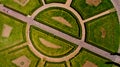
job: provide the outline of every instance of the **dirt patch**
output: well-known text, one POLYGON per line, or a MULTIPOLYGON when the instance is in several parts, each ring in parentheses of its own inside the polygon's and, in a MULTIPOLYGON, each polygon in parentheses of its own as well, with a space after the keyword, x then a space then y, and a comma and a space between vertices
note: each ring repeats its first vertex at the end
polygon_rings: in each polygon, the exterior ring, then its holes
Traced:
POLYGON ((19 5, 24 6, 30 1, 28 0, 15 0, 13 1, 19 4, 19 5))
POLYGON ((12 61, 13 63, 20 67, 29 67, 29 66, 31 62, 26 56, 22 56, 12 61))
POLYGON ((86 0, 86 3, 91 6, 97 6, 103 1, 99 0, 86 0))
POLYGON ((39 38, 42 44, 46 46, 47 47, 58 49, 62 47, 60 46, 59 46, 50 42, 49 42, 46 40, 42 38, 39 38))
POLYGON ((62 17, 53 17, 51 18, 69 27, 72 27, 72 25, 66 20, 62 17))
POLYGON ((3 37, 7 37, 7 39, 10 35, 12 30, 12 27, 6 24, 4 24, 3 27, 2 35, 3 37))
POLYGON ((84 65, 81 67, 99 67, 97 65, 89 61, 86 61, 84 65))
POLYGON ((104 38, 106 37, 106 30, 102 27, 101 26, 101 30, 100 30, 102 34, 101 37, 104 38))

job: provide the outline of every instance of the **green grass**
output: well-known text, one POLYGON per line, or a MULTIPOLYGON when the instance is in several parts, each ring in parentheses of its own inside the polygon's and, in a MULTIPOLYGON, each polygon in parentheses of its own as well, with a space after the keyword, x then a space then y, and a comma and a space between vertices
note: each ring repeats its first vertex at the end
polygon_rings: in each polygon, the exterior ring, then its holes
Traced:
POLYGON ((66 67, 64 63, 49 63, 47 62, 45 66, 46 67, 66 67))
POLYGON ((117 18, 118 18, 116 12, 115 13, 111 13, 111 14, 105 16, 98 19, 96 19, 87 23, 86 24, 87 34, 86 41, 100 47, 105 49, 109 51, 116 52, 117 52, 119 45, 119 22, 117 18), (105 38, 102 38, 101 36, 102 34, 100 30, 102 29, 100 28, 104 28, 106 32, 106 34, 105 38))
POLYGON ((105 62, 109 61, 105 59, 93 54, 93 53, 86 51, 88 50, 82 49, 78 55, 72 59, 71 60, 72 67, 82 67, 83 64, 87 61, 89 61, 95 64, 99 67, 111 67, 113 65, 109 65, 105 64, 105 62))
POLYGON ((71 35, 77 37, 81 38, 81 27, 79 23, 75 17, 76 16, 73 16, 71 12, 70 12, 65 9, 59 8, 54 8, 56 7, 52 8, 49 8, 45 10, 44 10, 41 12, 36 16, 36 20, 42 23, 46 24, 55 28, 66 33, 71 35), (51 18, 56 16, 60 16, 67 20, 72 26, 73 27, 69 27, 59 22, 54 20, 54 19, 51 18))
POLYGON ((87 5, 85 1, 87 0, 73 0, 72 5, 71 6, 76 10, 79 12, 83 19, 86 19, 100 13, 111 8, 113 8, 113 6, 110 0, 102 0, 102 2, 99 6, 95 7, 93 6, 89 6, 88 3, 87 5))
POLYGON ((9 17, 5 15, 0 13, 0 50, 4 48, 13 46, 21 42, 25 41, 24 37, 25 39, 25 26, 27 26, 23 23, 21 23, 21 22, 9 17), (11 33, 9 37, 8 38, 2 37, 3 25, 6 24, 12 27, 13 28, 11 33))
POLYGON ((1 63, 0 63, 0 67, 16 67, 16 65, 11 62, 11 61, 24 55, 29 59, 31 60, 30 67, 35 67, 36 66, 38 61, 39 61, 39 57, 38 59, 34 54, 30 52, 28 47, 25 47, 18 50, 14 51, 13 52, 8 54, 6 53, 0 53, 0 62, 3 62, 1 63))
POLYGON ((39 7, 43 5, 42 4, 41 0, 29 0, 29 2, 24 6, 19 5, 18 3, 14 2, 14 0, 0 0, 1 3, 8 7, 20 12, 21 13, 25 14, 26 15, 31 15, 33 12, 34 11, 39 7))
POLYGON ((38 30, 33 27, 31 27, 31 34, 30 34, 32 42, 33 42, 35 48, 39 51, 45 55, 53 57, 60 57, 66 55, 69 51, 70 53, 73 48, 75 49, 76 48, 72 45, 74 44, 70 44, 66 42, 60 40, 55 36, 46 32, 42 31, 43 30, 38 30), (47 47, 40 42, 39 38, 43 38, 48 41, 57 45, 61 46, 63 48, 56 49, 48 47, 47 47))
POLYGON ((65 3, 67 1, 65 0, 45 0, 46 3, 65 3))

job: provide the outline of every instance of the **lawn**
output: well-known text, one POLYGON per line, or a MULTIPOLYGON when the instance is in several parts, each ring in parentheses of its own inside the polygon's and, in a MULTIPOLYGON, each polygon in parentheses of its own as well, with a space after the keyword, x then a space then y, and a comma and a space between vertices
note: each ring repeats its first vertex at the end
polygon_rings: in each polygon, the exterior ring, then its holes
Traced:
POLYGON ((66 55, 70 53, 68 52, 72 52, 74 48, 75 50, 76 48, 77 47, 73 45, 75 44, 72 44, 66 41, 62 40, 55 36, 46 32, 41 30, 34 27, 31 27, 31 33, 30 31, 31 40, 35 48, 39 51, 45 55, 52 57, 61 57, 66 55), (48 47, 42 43, 41 42, 39 38, 42 38, 48 41, 49 42, 50 42, 56 45, 61 46, 61 48, 57 48, 57 49, 49 47, 48 47))
POLYGON ((85 49, 82 49, 77 56, 72 59, 71 58, 71 63, 73 67, 82 67, 85 62, 88 61, 92 62, 93 63, 99 67, 111 67, 113 65, 108 65, 104 63, 110 60, 107 60, 98 56, 93 54, 94 53, 89 52, 85 49))
POLYGON ((100 3, 97 7, 93 6, 89 6, 88 3, 87 5, 85 1, 87 0, 73 0, 72 5, 71 6, 76 10, 79 12, 83 19, 86 19, 100 13, 107 10, 111 8, 113 8, 113 6, 110 0, 102 0, 101 5, 100 3), (107 6, 107 7, 106 8, 106 6, 107 6))
POLYGON ((6 48, 13 46, 21 42, 24 42, 25 40, 25 27, 26 25, 22 22, 9 17, 1 13, 0 14, 0 50, 6 48), (7 37, 3 37, 2 35, 3 29, 3 25, 6 24, 12 27, 12 30, 10 35, 7 39, 7 37))
POLYGON ((45 0, 45 1, 47 4, 50 3, 64 3, 68 0, 45 0))
POLYGON ((112 13, 103 17, 101 17, 98 19, 96 19, 85 24, 86 26, 86 31, 87 29, 86 34, 87 32, 86 37, 86 41, 89 43, 91 43, 104 49, 112 52, 117 52, 118 51, 119 43, 119 23, 118 18, 116 12, 114 13, 112 13), (102 28, 104 30, 105 31, 101 32, 102 28), (104 37, 101 36, 104 35, 104 37))
POLYGON ((39 57, 38 59, 33 53, 31 53, 28 47, 25 47, 18 50, 14 51, 13 52, 8 54, 6 53, 0 53, 0 62, 3 62, 1 63, 0 63, 0 67, 15 67, 17 66, 10 61, 14 60, 15 60, 15 59, 20 57, 24 55, 29 59, 31 60, 31 62, 30 67, 35 67, 36 66, 38 61, 39 61, 39 57), (6 60, 6 58, 7 58, 7 59, 6 60))
POLYGON ((82 34, 81 36, 81 27, 78 21, 74 15, 69 11, 65 9, 56 7, 52 7, 54 8, 49 8, 44 10, 37 15, 35 20, 37 20, 37 21, 50 26, 59 30, 70 35, 72 35, 72 36, 81 38, 82 34), (71 26, 73 27, 66 26, 66 25, 59 22, 51 18, 53 17, 61 17, 65 19, 65 20, 69 22, 69 24, 73 25, 71 26))
POLYGON ((29 2, 24 6, 19 5, 18 3, 14 2, 14 0, 0 0, 0 2, 6 6, 15 10, 26 15, 31 15, 35 10, 41 6, 42 6, 42 4, 41 0, 29 0, 29 2))

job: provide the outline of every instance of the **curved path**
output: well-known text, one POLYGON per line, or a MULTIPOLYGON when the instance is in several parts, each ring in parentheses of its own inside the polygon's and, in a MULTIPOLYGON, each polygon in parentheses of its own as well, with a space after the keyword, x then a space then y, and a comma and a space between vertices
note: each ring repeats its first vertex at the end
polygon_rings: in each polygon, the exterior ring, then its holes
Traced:
POLYGON ((67 0, 66 5, 69 6, 71 5, 72 1, 73 0, 67 0))
MULTIPOLYGON (((79 21, 81 25, 82 31, 82 39, 80 39, 84 41, 85 39, 85 29, 83 21, 81 17, 74 9, 70 7, 65 5, 66 4, 55 3, 51 3, 53 4, 47 4, 39 8, 35 11, 33 13, 31 16, 32 18, 36 18, 34 17, 36 16, 42 11, 48 8, 53 7, 59 7, 64 8, 70 11, 76 16, 79 21)), ((68 0, 68 1, 69 1, 70 0, 68 0)), ((73 0, 71 0, 71 1, 72 1, 73 0)))
POLYGON ((26 28, 27 29, 26 32, 26 36, 28 43, 28 45, 30 49, 34 54, 40 58, 50 62, 60 62, 67 61, 72 58, 79 53, 79 52, 81 48, 80 44, 75 51, 68 55, 63 57, 57 58, 52 58, 44 55, 34 48, 33 44, 31 42, 29 34, 30 34, 30 30, 28 29, 30 29, 30 25, 27 25, 26 28))
MULTIPOLYGON (((114 6, 117 11, 119 22, 120 25, 120 0, 111 0, 111 2, 112 2, 114 6)), ((120 64, 120 56, 116 56, 115 62, 119 62, 120 64)), ((118 53, 120 53, 120 45, 119 43, 118 53)))
MULTIPOLYGON (((19 13, 12 10, 1 5, 0 8, 0 12, 1 12, 13 17, 25 22, 29 25, 33 25, 41 29, 46 31, 47 32, 51 33, 55 35, 68 41, 80 46, 81 47, 82 47, 88 50, 101 56, 110 60, 114 62, 119 63, 120 61, 115 61, 116 56, 111 55, 110 53, 101 49, 91 45, 80 40, 70 36, 57 30, 43 24, 36 21, 31 18, 25 16, 19 13)), ((31 50, 33 50, 32 47, 33 46, 30 46, 31 50)))
POLYGON ((117 11, 118 16, 119 20, 120 23, 120 0, 111 0, 111 2, 112 2, 114 6, 117 11))

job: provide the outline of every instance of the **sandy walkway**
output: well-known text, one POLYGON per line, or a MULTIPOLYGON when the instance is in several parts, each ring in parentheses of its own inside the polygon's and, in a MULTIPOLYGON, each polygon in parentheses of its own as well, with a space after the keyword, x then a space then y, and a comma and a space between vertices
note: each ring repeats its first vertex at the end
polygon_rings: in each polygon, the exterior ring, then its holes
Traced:
POLYGON ((100 17, 111 13, 116 11, 115 8, 111 8, 113 9, 110 9, 99 14, 89 18, 84 20, 83 23, 84 21, 84 23, 89 21, 100 17))
MULTIPOLYGON (((40 58, 44 58, 44 56, 46 60, 52 62, 60 62, 68 60, 76 55, 76 53, 78 53, 81 48, 82 47, 92 52, 97 54, 110 60, 117 63, 119 63, 119 61, 117 62, 115 60, 115 56, 112 55, 108 52, 94 46, 83 41, 70 36, 55 29, 40 23, 36 21, 31 18, 29 18, 23 15, 8 8, 1 6, 0 7, 0 12, 2 12, 13 17, 23 21, 27 23, 29 25, 34 25, 35 26, 41 29, 53 34, 57 36, 73 43, 79 46, 74 52, 67 56, 60 58, 53 58, 45 56, 35 49, 31 42, 29 34, 30 31, 28 30, 30 29, 28 25, 28 27, 27 29, 28 29, 26 33, 28 35, 26 35, 28 39, 27 39, 29 43, 29 47, 32 52, 37 56, 40 58)), ((81 22, 81 18, 78 13, 73 9, 69 7, 64 6, 66 5, 60 4, 48 4, 50 5, 46 5, 42 7, 41 8, 40 10, 43 10, 47 8, 57 6, 59 7, 68 8, 68 10, 72 11, 78 18, 81 22), (76 15, 77 13, 78 15, 76 15)), ((81 23, 82 24, 81 27, 82 25, 84 30, 84 25, 81 23)), ((41 11, 37 12, 39 13, 41 11)), ((84 33, 86 32, 84 31, 83 31, 84 33)))
POLYGON ((72 0, 67 0, 66 2, 66 6, 70 6, 72 2, 72 0))
MULTIPOLYGON (((79 13, 72 8, 64 4, 57 3, 53 3, 51 4, 47 4, 39 8, 35 11, 33 13, 31 16, 31 18, 35 19, 34 18, 38 15, 38 13, 48 8, 53 7, 57 7, 64 8, 72 12, 78 19, 82 28, 82 39, 80 40, 84 41, 85 39, 85 29, 82 17, 79 15, 79 13)), ((69 0, 66 1, 68 2, 69 0)))

